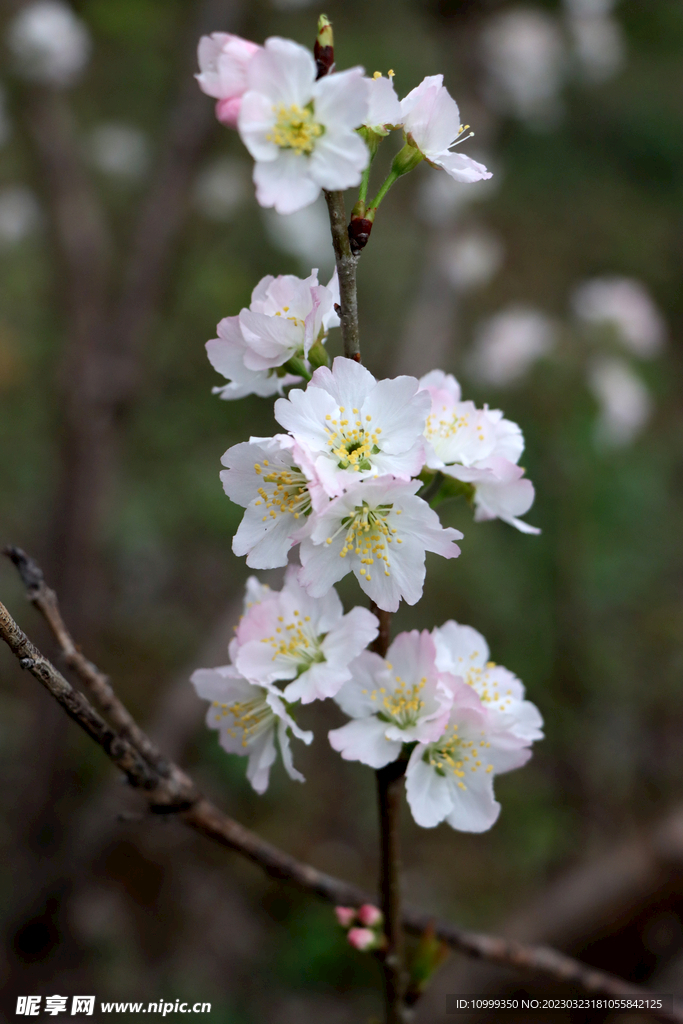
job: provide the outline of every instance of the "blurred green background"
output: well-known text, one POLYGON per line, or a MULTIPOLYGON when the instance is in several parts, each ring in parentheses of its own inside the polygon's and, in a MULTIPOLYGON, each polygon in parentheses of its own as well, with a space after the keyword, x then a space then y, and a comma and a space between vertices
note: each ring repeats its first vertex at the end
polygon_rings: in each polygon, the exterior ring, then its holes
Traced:
MULTIPOLYGON (((526 433, 524 464, 538 494, 527 519, 543 529, 540 537, 525 536, 500 522, 474 524, 467 506, 443 506, 443 521, 463 530, 462 555, 455 563, 431 558, 423 602, 396 615, 396 628, 429 627, 454 617, 486 635, 494 658, 518 674, 546 719, 547 736, 526 768, 496 782, 503 809, 499 823, 483 837, 417 829, 405 813, 406 899, 475 928, 497 930, 532 906, 541 914, 548 889, 605 856, 617 865, 682 800, 683 511, 681 369, 683 213, 683 5, 677 0, 519 4, 481 0, 330 0, 338 66, 395 71, 399 95, 439 71, 477 135, 464 148, 495 171, 491 182, 464 187, 426 165, 398 183, 382 207, 358 271, 364 362, 379 377, 440 367, 457 375, 467 396, 503 409, 526 433), (576 288, 595 277, 637 281, 635 312, 624 302, 623 325, 583 320, 576 288)), ((88 355, 75 341, 72 278, 45 141, 66 144, 107 227, 102 331, 113 329, 145 197, 159 186, 170 117, 192 72, 191 51, 207 12, 191 0, 82 0, 71 5, 92 40, 90 57, 72 83, 57 89, 29 80, 5 44, 0 127, 0 537, 38 556, 64 593, 76 632, 135 713, 156 728, 226 811, 315 866, 372 887, 376 872, 375 784, 370 770, 343 762, 328 748, 324 733, 341 719, 333 706, 304 709, 317 741, 294 752, 307 785, 292 784, 277 767, 265 797, 251 793, 241 760, 223 754, 187 681, 193 666, 222 663, 248 569, 230 550, 241 513, 224 495, 218 477, 220 456, 232 443, 275 429, 269 400, 222 401, 210 393, 219 382, 203 351, 219 320, 248 304, 253 285, 266 273, 329 274, 334 263, 321 206, 282 219, 254 202, 250 161, 236 134, 211 122, 211 99, 198 96, 208 126, 190 154, 180 187, 154 224, 177 218, 134 358, 134 381, 114 411, 104 447, 87 424, 73 424, 88 355), (93 494, 74 489, 74 428, 94 459, 93 494), (67 110, 71 119, 58 139, 50 128, 67 110)), ((348 949, 329 909, 264 879, 256 870, 161 821, 117 821, 123 797, 106 762, 2 651, 0 702, 0 839, 6 946, 2 984, 8 993, 92 991, 112 999, 211 999, 217 1022, 356 1021, 378 1012, 378 973, 372 960, 348 949)), ((596 883, 580 927, 528 924, 527 938, 552 940, 598 964, 655 986, 681 955, 683 887, 676 861, 601 917, 596 883)), ((205 26, 260 40, 276 33, 312 46, 318 9, 300 0, 213 7, 225 19, 205 26)), ((49 656, 53 648, 8 564, 1 568, 2 599, 49 656)), ((462 991, 469 967, 452 959, 440 991, 462 991)), ((416 1019, 440 1021, 445 1008, 435 995, 416 1019)), ((21 4, 7 3, 2 16, 5 39, 21 4)), ((340 588, 347 607, 360 596, 348 577, 340 588)), ((377 161, 389 163, 398 137, 386 141, 377 161)), ((117 341, 100 335, 104 358, 117 341)), ((508 984, 502 973, 477 984, 508 984)))

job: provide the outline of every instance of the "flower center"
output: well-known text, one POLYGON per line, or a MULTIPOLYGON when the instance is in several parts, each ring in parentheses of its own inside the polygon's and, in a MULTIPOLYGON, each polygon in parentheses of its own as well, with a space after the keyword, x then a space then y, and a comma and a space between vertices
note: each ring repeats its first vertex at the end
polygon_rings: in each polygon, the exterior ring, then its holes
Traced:
POLYGON ((499 711, 507 711, 512 701, 512 691, 508 690, 501 694, 499 684, 497 680, 490 678, 489 670, 496 667, 495 662, 488 662, 484 668, 471 666, 465 677, 465 682, 474 688, 483 703, 495 706, 499 711))
POLYGON ((264 486, 258 488, 259 499, 255 502, 256 506, 265 505, 266 514, 262 519, 263 523, 270 517, 275 519, 279 513, 290 513, 297 519, 310 513, 312 507, 307 479, 297 466, 279 467, 274 470, 270 469, 268 460, 264 459, 262 464, 258 463, 254 465, 255 473, 262 478, 264 486))
POLYGON ((242 735, 241 746, 246 747, 252 742, 265 730, 272 726, 275 716, 272 710, 263 699, 262 692, 259 688, 258 695, 249 701, 236 701, 231 704, 213 703, 213 707, 219 711, 217 718, 232 718, 232 722, 228 727, 228 734, 235 739, 240 731, 242 735))
POLYGON ((268 141, 272 141, 282 149, 290 149, 299 155, 310 155, 315 147, 315 140, 324 133, 324 127, 313 120, 313 110, 311 105, 304 108, 294 104, 288 107, 283 104, 278 104, 273 107, 276 118, 275 124, 267 136, 268 141))
POLYGON ((360 574, 370 581, 371 577, 369 568, 376 560, 383 564, 385 575, 390 576, 390 564, 386 546, 394 541, 399 544, 403 543, 400 538, 393 536, 399 531, 386 520, 393 508, 392 504, 379 505, 372 510, 365 501, 361 505, 355 507, 353 514, 344 518, 334 535, 326 539, 326 543, 331 544, 341 531, 346 530, 346 537, 339 556, 343 558, 350 553, 359 557, 361 563, 360 574))
POLYGON ((383 715, 389 718, 402 729, 415 725, 424 707, 424 702, 419 695, 425 686, 427 681, 426 677, 422 677, 418 683, 410 686, 398 676, 396 678, 397 685, 393 692, 385 695, 382 702, 384 709, 383 715))
POLYGON ((274 650, 273 660, 279 657, 296 663, 298 676, 307 670, 311 664, 325 662, 325 657, 320 647, 321 642, 325 634, 317 635, 310 623, 310 616, 301 616, 299 610, 293 610, 294 621, 284 624, 284 617, 277 617, 280 624, 276 629, 275 635, 261 639, 263 643, 271 644, 274 650))
MULTIPOLYGON (((356 418, 351 421, 348 417, 344 418, 345 408, 339 407, 339 418, 333 418, 330 413, 325 416, 330 425, 324 426, 328 436, 327 443, 333 455, 337 458, 340 469, 350 468, 356 471, 368 471, 372 469, 371 457, 380 452, 379 436, 382 432, 381 428, 370 427, 372 416, 366 415, 364 426, 360 418, 356 418)), ((353 417, 360 417, 359 411, 355 407, 352 411, 353 417)))
MULTIPOLYGON (((475 741, 462 738, 458 736, 458 725, 453 725, 448 727, 442 738, 435 743, 430 745, 423 755, 423 760, 434 769, 440 776, 454 775, 458 780, 458 787, 464 791, 467 787, 464 781, 467 771, 475 772, 483 767, 481 758, 483 751, 489 747, 490 743, 484 739, 480 740, 478 746, 475 741)), ((493 765, 489 765, 483 770, 489 774, 493 769, 493 765)))

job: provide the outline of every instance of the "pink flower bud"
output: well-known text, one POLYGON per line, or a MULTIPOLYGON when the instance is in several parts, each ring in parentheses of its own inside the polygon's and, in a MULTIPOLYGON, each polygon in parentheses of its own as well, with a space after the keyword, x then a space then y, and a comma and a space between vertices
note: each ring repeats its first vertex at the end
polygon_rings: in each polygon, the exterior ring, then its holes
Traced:
POLYGON ((361 924, 368 928, 375 928, 381 924, 383 920, 382 912, 376 907, 370 904, 363 904, 358 911, 358 919, 361 924))
POLYGON ((231 97, 223 99, 219 99, 216 104, 215 110, 216 116, 218 121, 227 127, 236 128, 242 101, 242 97, 231 97))
POLYGON ((339 924, 345 928, 349 928, 355 919, 356 912, 353 908, 338 906, 335 909, 335 913, 339 924))
POLYGON ((368 928, 356 928, 349 929, 347 937, 350 944, 355 948, 361 951, 366 951, 377 947, 378 943, 376 933, 368 928))

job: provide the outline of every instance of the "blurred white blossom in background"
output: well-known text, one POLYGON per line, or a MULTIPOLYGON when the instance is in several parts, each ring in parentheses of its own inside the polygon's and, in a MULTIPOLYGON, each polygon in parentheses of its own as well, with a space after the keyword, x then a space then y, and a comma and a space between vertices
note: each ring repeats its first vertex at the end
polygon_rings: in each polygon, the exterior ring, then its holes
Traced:
POLYGON ((600 357, 589 366, 588 377, 589 386, 598 402, 600 409, 596 430, 596 442, 601 446, 622 447, 631 443, 642 431, 651 415, 652 401, 645 384, 625 361, 616 357, 600 357))
POLYGON ((224 156, 215 159, 206 165, 199 174, 195 182, 193 193, 193 201, 197 210, 207 218, 219 222, 226 222, 232 219, 237 210, 251 195, 251 189, 247 164, 243 161, 224 156))
POLYGON ((588 280, 577 287, 571 299, 572 308, 578 319, 586 324, 611 324, 616 331, 621 342, 635 355, 641 358, 655 357, 663 348, 666 338, 666 328, 664 320, 645 287, 637 280, 618 277, 605 277, 588 280))
POLYGON ((105 174, 124 179, 137 180, 144 176, 149 164, 149 146, 147 137, 144 132, 132 125, 111 122, 98 125, 92 130, 88 142, 89 155, 94 165, 105 174))
POLYGON ((30 80, 59 87, 64 87, 75 83, 87 65, 92 51, 92 41, 85 23, 77 16, 69 5, 58 0, 38 0, 20 10, 10 22, 7 29, 6 40, 14 59, 14 66, 17 73, 30 80))
POLYGON ((478 328, 474 347, 468 359, 468 369, 472 376, 483 383, 504 387, 520 382, 537 360, 551 351, 556 343, 556 327, 553 321, 539 310, 521 305, 513 305, 484 321, 478 328))
POLYGON ((574 53, 581 75, 587 82, 597 84, 611 78, 620 71, 626 61, 626 45, 625 36, 621 25, 611 14, 615 0, 564 0, 568 27, 573 43, 574 53))
POLYGON ((445 277, 456 290, 463 292, 482 287, 489 283, 501 267, 504 259, 504 249, 501 240, 487 229, 481 228, 474 228, 444 242, 441 251, 441 266, 445 277))
POLYGON ((263 210, 262 215, 268 237, 274 246, 284 252, 297 257, 301 262, 302 267, 310 271, 311 266, 318 267, 322 277, 327 277, 332 273, 335 264, 330 232, 328 209, 324 200, 320 197, 315 203, 293 214, 281 216, 272 210, 263 210))
POLYGON ((487 100, 495 110, 518 117, 533 126, 541 128, 551 126, 556 122, 561 111, 559 95, 566 67, 566 54, 560 26, 554 18, 540 9, 520 7, 506 10, 490 18, 484 27, 481 40, 481 54, 485 72, 484 93, 487 100))
POLYGON ((35 195, 28 187, 19 184, 3 187, 0 191, 0 247, 6 248, 19 242, 39 228, 42 218, 40 207, 35 195))

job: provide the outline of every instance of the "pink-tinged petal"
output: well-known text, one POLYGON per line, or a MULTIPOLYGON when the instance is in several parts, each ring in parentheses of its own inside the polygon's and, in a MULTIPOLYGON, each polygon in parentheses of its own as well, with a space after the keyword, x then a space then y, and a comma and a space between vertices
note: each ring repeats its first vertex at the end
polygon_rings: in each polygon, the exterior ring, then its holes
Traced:
POLYGON ((323 700, 335 696, 350 676, 350 672, 348 668, 322 663, 315 663, 285 688, 284 697, 290 703, 300 700, 302 704, 307 704, 317 699, 323 700))
POLYGON ((426 127, 437 93, 443 86, 443 74, 428 76, 402 100, 400 106, 406 132, 416 130, 420 131, 426 127))
POLYGON ((316 66, 312 54, 304 47, 290 40, 272 36, 266 41, 264 49, 254 55, 247 67, 247 88, 264 94, 271 104, 282 104, 288 107, 292 105, 304 107, 311 101, 316 77, 316 66))
POLYGON ((428 389, 434 398, 434 392, 440 393, 444 392, 444 400, 450 404, 453 404, 461 400, 461 388, 455 377, 451 374, 447 374, 443 371, 437 369, 429 372, 419 380, 419 386, 424 389, 428 389))
MULTIPOLYGON (((421 438, 414 443, 412 447, 399 455, 389 455, 381 452, 371 458, 377 476, 392 475, 401 480, 408 480, 420 473, 425 461, 425 445, 421 438)), ((357 478, 357 474, 352 475, 357 478)))
POLYGON ((428 748, 423 745, 419 745, 413 750, 406 773, 406 797, 413 817, 417 824, 426 828, 434 827, 446 818, 453 808, 451 787, 447 778, 438 774, 423 758, 428 748))
POLYGON ((385 737, 386 723, 372 716, 351 721, 344 726, 328 733, 329 742, 333 749, 340 753, 343 759, 357 761, 376 769, 383 767, 396 759, 400 753, 402 742, 390 740, 385 737))
POLYGON ((335 913, 338 923, 345 928, 349 928, 355 919, 356 915, 355 909, 347 907, 337 906, 335 909, 335 913))
POLYGON ((382 924, 383 920, 383 914, 379 908, 370 904, 362 904, 358 911, 358 920, 364 927, 375 928, 382 924))
POLYGON ((405 451, 413 445, 416 439, 422 435, 431 406, 430 394, 418 390, 418 382, 416 378, 408 376, 401 376, 394 379, 379 380, 363 403, 362 410, 363 422, 368 415, 372 417, 371 423, 382 428, 381 448, 388 454, 398 454, 405 451))
POLYGON ((242 102, 242 97, 232 97, 218 100, 215 107, 215 114, 218 121, 226 127, 237 128, 242 102))
POLYGON ((365 122, 368 111, 368 98, 367 87, 362 68, 355 67, 320 78, 315 84, 313 91, 314 95, 314 110, 316 119, 333 130, 344 128, 351 131, 357 128, 365 122))
POLYGON ((360 928, 356 927, 349 930, 347 937, 350 944, 359 951, 367 951, 377 947, 378 942, 378 938, 375 932, 369 928, 360 928))
POLYGON ((492 174, 484 165, 463 154, 455 152, 442 152, 431 157, 433 163, 442 168, 457 182, 470 183, 491 178, 492 174))
POLYGON ((499 410, 488 410, 488 416, 495 421, 496 443, 492 456, 503 458, 513 463, 518 463, 524 449, 524 439, 520 426, 514 422, 503 418, 499 410))
POLYGON ((242 96, 237 125, 241 139, 254 159, 260 161, 275 161, 281 152, 280 148, 269 138, 275 122, 275 115, 272 103, 261 93, 249 91, 242 96))
POLYGON ((522 741, 518 741, 517 748, 508 742, 498 743, 498 738, 495 733, 490 733, 490 746, 485 753, 490 764, 492 764, 496 775, 505 773, 523 766, 528 762, 532 755, 532 751, 526 746, 522 746, 522 741))
POLYGON ((244 355, 244 362, 248 369, 261 370, 281 366, 303 346, 303 333, 301 327, 285 317, 270 316, 244 308, 239 315, 240 327, 247 346, 244 355))
POLYGON ((359 185, 364 171, 370 159, 369 150, 361 137, 351 133, 330 130, 317 141, 314 151, 310 154, 308 172, 310 176, 320 187, 329 190, 343 190, 359 185))
POLYGON ((236 655, 236 667, 246 678, 260 684, 269 684, 279 680, 287 680, 295 677, 297 670, 293 662, 277 657, 272 646, 258 639, 243 643, 236 655))
POLYGON ((385 660, 373 652, 365 651, 349 665, 353 677, 345 683, 336 696, 335 701, 345 714, 352 718, 364 718, 375 714, 377 710, 377 691, 381 684, 378 680, 378 675, 386 671, 385 660), (375 699, 371 698, 374 691, 375 699))
MULTIPOLYGON (((291 150, 278 149, 277 157, 270 162, 257 162, 254 167, 253 178, 256 188, 256 199, 262 207, 269 208, 274 207, 279 214, 288 214, 296 212, 313 203, 320 193, 320 186, 307 177, 308 170, 305 156, 299 155, 291 150)), ((258 157, 258 161, 264 161, 263 157, 258 157)))
POLYGON ((429 157, 438 154, 442 154, 454 141, 459 133, 461 125, 459 109, 455 100, 451 96, 443 85, 435 94, 426 125, 418 129, 419 137, 411 127, 410 132, 422 152, 429 157))
POLYGON ((246 68, 251 58, 260 48, 257 44, 232 34, 219 32, 200 38, 197 54, 200 73, 195 76, 203 92, 217 99, 242 96, 246 88, 246 68))
POLYGON ((446 820, 455 830, 477 833, 487 831, 497 821, 501 808, 493 793, 493 773, 487 774, 480 770, 469 774, 463 781, 465 789, 460 789, 454 781, 451 786, 453 808, 446 820))

